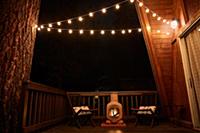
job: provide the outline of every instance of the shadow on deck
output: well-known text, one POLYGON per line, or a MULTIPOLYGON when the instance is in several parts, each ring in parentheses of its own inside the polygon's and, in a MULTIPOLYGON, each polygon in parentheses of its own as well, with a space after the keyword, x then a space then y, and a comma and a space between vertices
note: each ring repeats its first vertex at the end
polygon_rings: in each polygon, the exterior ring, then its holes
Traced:
POLYGON ((175 127, 170 123, 159 123, 161 124, 152 128, 148 125, 139 125, 135 127, 134 123, 127 123, 127 126, 124 128, 103 128, 98 125, 95 127, 90 126, 86 125, 81 127, 80 129, 74 126, 69 126, 69 125, 65 123, 48 129, 44 131, 38 133, 81 133, 79 132, 84 133, 200 133, 191 129, 180 127, 175 127))

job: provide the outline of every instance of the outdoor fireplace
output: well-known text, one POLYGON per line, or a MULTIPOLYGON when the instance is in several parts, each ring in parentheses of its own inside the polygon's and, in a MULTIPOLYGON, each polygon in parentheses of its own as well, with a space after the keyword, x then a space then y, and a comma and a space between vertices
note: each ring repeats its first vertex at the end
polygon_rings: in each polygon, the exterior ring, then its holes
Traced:
POLYGON ((101 124, 102 127, 123 127, 127 125, 123 122, 122 118, 123 118, 122 106, 121 103, 118 102, 118 94, 113 92, 110 96, 111 98, 110 102, 107 104, 106 111, 106 118, 107 118, 106 122, 101 124))

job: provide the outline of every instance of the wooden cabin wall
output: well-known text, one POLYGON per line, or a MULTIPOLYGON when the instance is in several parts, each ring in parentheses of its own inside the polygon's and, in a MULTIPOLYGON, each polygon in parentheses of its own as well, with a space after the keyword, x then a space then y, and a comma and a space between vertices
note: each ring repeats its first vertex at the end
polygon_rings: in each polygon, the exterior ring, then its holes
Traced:
POLYGON ((198 0, 183 0, 183 1, 185 8, 185 12, 187 16, 187 21, 190 21, 191 20, 200 13, 200 1, 198 0))
MULTIPOLYGON (((161 21, 157 21, 157 18, 153 18, 152 16, 147 14, 143 9, 138 7, 138 11, 139 17, 142 27, 145 40, 147 49, 149 56, 157 87, 158 92, 160 97, 163 111, 165 116, 169 116, 171 111, 169 106, 172 102, 172 71, 172 46, 171 44, 173 35, 172 32, 171 28, 167 24, 163 24, 161 21), (167 36, 166 32, 170 32, 172 34, 168 35, 167 36), (151 28, 149 31, 147 28, 149 25, 151 28), (159 33, 156 31, 158 30, 162 31, 159 33)), ((157 13, 161 16, 166 19, 172 19, 174 15, 173 8, 173 0, 153 0, 155 1, 143 0, 144 4, 152 10, 157 13)))
POLYGON ((177 18, 179 22, 179 26, 174 35, 174 41, 172 45, 172 91, 173 89, 172 93, 173 105, 177 105, 176 108, 173 109, 173 113, 174 112, 180 111, 181 105, 183 108, 182 113, 180 117, 180 122, 186 126, 192 127, 192 123, 190 109, 188 98, 187 90, 185 80, 184 74, 183 67, 180 50, 180 45, 178 41, 175 40, 178 39, 178 34, 180 34, 182 30, 186 26, 190 25, 190 22, 194 19, 196 15, 200 13, 200 1, 198 0, 174 0, 174 7, 175 17, 173 18, 177 18))
MULTIPOLYGON (((192 126, 190 110, 185 81, 181 56, 178 43, 175 39, 178 32, 178 30, 170 30, 169 25, 162 24, 164 23, 158 21, 145 13, 146 12, 138 7, 140 22, 141 20, 145 40, 147 47, 155 79, 158 91, 161 98, 161 102, 164 110, 168 111, 167 117, 168 116, 171 118, 178 117, 180 123, 186 126, 190 127, 192 126), (151 27, 150 31, 147 30, 147 26, 151 27), (170 36, 163 33, 170 32, 170 36), (157 33, 158 28, 162 33, 157 33)), ((186 3, 182 0, 153 0, 155 1, 144 0, 145 5, 157 13, 164 18, 171 20, 178 17, 180 24, 178 29, 183 27, 187 23, 188 19, 196 13, 199 8, 200 4, 198 4, 198 0, 191 1, 187 0, 186 3), (195 5, 193 4, 198 5, 193 9, 186 9, 191 7, 195 5), (185 4, 189 5, 185 10, 185 4)))
POLYGON ((177 41, 173 43, 172 48, 172 69, 172 98, 173 102, 172 104, 174 105, 172 109, 172 117, 176 116, 178 112, 179 115, 178 118, 180 123, 185 126, 190 127, 192 127, 192 123, 190 109, 187 92, 185 80, 184 74, 182 61, 181 57, 180 48, 178 43, 177 41))

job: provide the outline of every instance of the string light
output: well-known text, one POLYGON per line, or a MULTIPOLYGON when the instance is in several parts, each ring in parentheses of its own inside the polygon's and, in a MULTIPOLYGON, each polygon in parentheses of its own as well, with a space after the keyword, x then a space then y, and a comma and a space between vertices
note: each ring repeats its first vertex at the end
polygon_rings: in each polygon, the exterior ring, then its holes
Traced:
POLYGON ((83 20, 84 19, 80 16, 78 19, 81 23, 83 20))
POLYGON ((160 33, 162 31, 158 30, 157 29, 157 33, 160 33))
POLYGON ((85 33, 84 32, 83 29, 79 30, 80 35, 81 34, 85 33))
POLYGON ((72 28, 71 30, 70 28, 68 31, 69 34, 72 34, 73 32, 72 28))
POLYGON ((147 30, 150 31, 151 29, 151 27, 149 26, 147 26, 147 30))
POLYGON ((61 24, 61 22, 57 22, 57 25, 60 26, 61 24))
POLYGON ((165 19, 163 19, 163 23, 164 23, 168 20, 165 19))
POLYGON ((48 24, 48 27, 52 27, 52 24, 48 24))
POLYGON ((120 8, 119 4, 116 4, 115 8, 118 10, 120 8))
POLYGON ((147 13, 149 13, 150 11, 147 7, 145 11, 147 13))
POLYGON ((167 22, 168 26, 170 23, 168 20, 167 22))
POLYGON ((115 30, 112 30, 111 33, 113 36, 115 34, 115 30))
POLYGON ((138 28, 138 32, 141 32, 143 30, 140 28, 138 28))
POLYGON ((161 19, 161 17, 158 17, 157 20, 160 21, 161 19))
POLYGON ((102 11, 102 13, 106 13, 106 8, 103 8, 102 11))
POLYGON ((103 31, 102 29, 100 33, 102 34, 100 35, 102 35, 106 34, 105 33, 104 29, 103 31))
POLYGON ((130 29, 128 29, 128 33, 131 33, 133 31, 130 29))
MULTIPOLYGON (((128 1, 130 1, 130 3, 134 3, 136 1, 134 0, 124 0, 124 1, 114 4, 108 7, 103 8, 100 10, 90 12, 86 14, 84 14, 78 17, 70 18, 66 20, 62 20, 57 22, 52 22, 48 24, 43 24, 39 26, 37 25, 33 26, 39 31, 46 27, 47 31, 50 31, 54 29, 57 29, 58 32, 60 33, 64 30, 68 30, 68 33, 71 34, 73 33, 73 30, 71 29, 65 29, 59 28, 58 30, 57 27, 53 27, 56 23, 59 27, 62 23, 63 22, 67 22, 68 24, 72 24, 72 20, 78 19, 79 22, 81 22, 83 21, 85 16, 93 17, 97 12, 102 12, 104 14, 108 11, 106 10, 115 7, 116 10, 119 10, 122 3, 124 3, 128 1)), ((145 7, 144 3, 139 0, 136 0, 137 3, 139 7, 143 8, 148 15, 149 13, 155 18, 156 16, 157 21, 160 21, 169 25, 169 24, 173 25, 172 28, 174 28, 176 24, 175 23, 174 21, 174 25, 173 22, 166 19, 165 19, 157 14, 146 6, 145 7)), ((121 30, 89 30, 91 35, 93 35, 95 31, 100 31, 99 33, 102 35, 106 34, 105 33, 105 31, 110 31, 110 32, 113 36, 116 32, 121 31, 121 34, 125 34, 127 30, 129 34, 130 33, 132 32, 132 29, 124 30, 125 29, 121 30)), ((85 33, 84 32, 83 29, 79 30, 80 35, 81 34, 85 33)), ((142 30, 141 28, 137 28, 138 32, 142 32, 142 30)), ((151 28, 149 25, 147 28, 148 31, 152 29, 151 28)), ((162 31, 158 30, 157 29, 157 33, 159 33, 162 31)), ((168 35, 171 33, 167 32, 166 35, 168 35)), ((77 31, 77 29, 74 30, 77 31)), ((200 29, 197 30, 200 31, 200 29)), ((88 31, 87 29, 86 31, 88 31)))
POLYGON ((47 28, 47 31, 50 32, 51 30, 51 28, 47 28))
POLYGON ((61 33, 62 31, 62 29, 58 29, 58 32, 61 33))
POLYGON ((69 25, 70 24, 73 22, 70 20, 67 21, 69 25))
POLYGON ((121 33, 124 34, 127 32, 124 30, 122 30, 121 33))
MULTIPOLYGON (((85 19, 83 17, 90 15, 89 16, 89 17, 93 17, 95 13, 99 12, 106 13, 107 11, 107 9, 111 9, 111 8, 115 7, 116 10, 119 10, 120 9, 120 5, 124 3, 129 1, 131 3, 137 2, 139 6, 140 7, 144 8, 146 13, 149 14, 147 13, 151 13, 152 15, 152 17, 156 17, 157 15, 157 19, 158 21, 162 20, 163 23, 166 23, 166 21, 168 25, 169 23, 170 25, 171 21, 168 22, 168 20, 164 19, 153 11, 148 8, 141 0, 124 0, 120 2, 119 2, 107 7, 103 8, 102 9, 90 12, 88 14, 84 14, 78 17, 76 17, 70 18, 66 20, 62 20, 57 22, 51 22, 50 25, 52 26, 48 26, 52 28, 55 23, 57 23, 58 26, 60 26, 62 22, 67 22, 68 24, 72 24, 72 20, 77 19, 78 19, 79 22, 81 22, 85 19)), ((35 24, 35 28, 39 28, 36 26, 35 24)), ((42 24, 45 25, 49 25, 47 24, 42 24)), ((40 28, 42 29, 41 26, 40 28)))
POLYGON ((94 34, 94 30, 90 30, 90 34, 93 35, 94 34))
POLYGON ((155 13, 153 13, 152 16, 155 17, 158 15, 155 13))
POLYGON ((142 7, 143 5, 143 3, 141 2, 139 2, 139 6, 142 7))
POLYGON ((93 13, 91 11, 89 14, 90 17, 93 17, 93 13))
MULTIPOLYGON (((61 32, 67 31, 69 35, 70 34, 73 34, 73 32, 77 32, 81 35, 84 34, 85 30, 87 33, 88 31, 90 35, 92 35, 96 32, 98 32, 102 35, 103 35, 107 32, 105 31, 109 31, 111 35, 115 35, 117 31, 121 32, 122 35, 125 35, 127 30, 127 33, 131 34, 133 31, 133 30, 137 31, 136 30, 139 32, 142 32, 142 29, 140 28, 124 29, 120 30, 120 29, 113 30, 115 29, 110 30, 110 29, 99 30, 97 29, 98 30, 90 29, 69 29, 55 28, 43 27, 49 32, 53 30, 57 30, 58 33, 63 33, 61 32)), ((169 35, 170 35, 170 32, 163 32, 164 34, 169 35)), ((161 30, 156 30, 157 33, 161 33, 161 30)), ((151 27, 149 26, 147 26, 147 30, 149 29, 150 31, 151 27)), ((41 27, 38 27, 37 30, 40 31, 41 31, 41 27)))

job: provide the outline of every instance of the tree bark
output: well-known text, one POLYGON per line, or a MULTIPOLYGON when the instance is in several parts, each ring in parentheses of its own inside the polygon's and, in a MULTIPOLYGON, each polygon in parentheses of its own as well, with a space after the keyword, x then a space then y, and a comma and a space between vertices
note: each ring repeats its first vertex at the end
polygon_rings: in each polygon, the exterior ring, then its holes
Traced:
POLYGON ((33 51, 35 40, 36 34, 36 30, 34 27, 35 24, 37 24, 40 2, 40 0, 1 0, 0 3, 0 133, 14 133, 19 132, 20 128, 20 115, 22 112, 20 108, 20 101, 22 89, 22 85, 24 81, 28 80, 30 78, 30 74, 32 61, 33 51))

